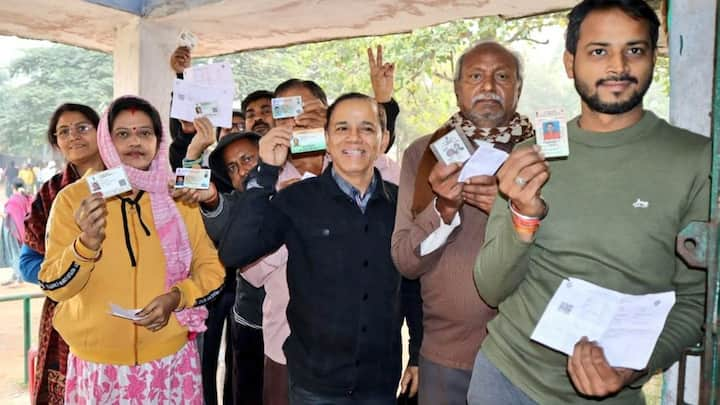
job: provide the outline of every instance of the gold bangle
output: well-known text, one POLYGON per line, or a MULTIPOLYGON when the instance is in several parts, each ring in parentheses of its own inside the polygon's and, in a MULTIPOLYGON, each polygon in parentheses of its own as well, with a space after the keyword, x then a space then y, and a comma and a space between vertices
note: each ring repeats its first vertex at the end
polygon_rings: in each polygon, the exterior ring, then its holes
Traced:
POLYGON ((173 290, 177 291, 179 296, 179 300, 178 304, 174 310, 175 312, 180 311, 184 309, 184 306, 182 306, 183 302, 183 295, 182 291, 179 287, 175 286, 173 286, 170 290, 171 293, 173 290))

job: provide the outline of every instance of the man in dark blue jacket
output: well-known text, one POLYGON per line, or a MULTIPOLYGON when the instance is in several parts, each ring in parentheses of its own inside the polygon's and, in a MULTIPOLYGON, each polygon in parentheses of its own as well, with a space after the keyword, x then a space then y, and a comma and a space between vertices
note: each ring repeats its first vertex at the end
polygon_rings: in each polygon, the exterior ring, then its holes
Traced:
POLYGON ((401 341, 400 330, 403 312, 410 312, 409 305, 419 306, 420 302, 401 292, 402 279, 395 268, 390 253, 390 240, 394 222, 397 187, 384 181, 373 165, 382 150, 384 133, 381 126, 377 102, 368 96, 354 93, 342 96, 329 108, 326 129, 327 150, 333 161, 319 177, 303 180, 276 194, 275 187, 280 168, 287 158, 292 135, 290 128, 267 135, 260 140, 260 164, 249 181, 244 193, 218 197, 216 211, 205 216, 208 233, 222 234, 219 252, 225 266, 243 267, 285 244, 288 250, 288 283, 290 298, 287 312, 291 333, 284 346, 290 379, 290 404, 338 403, 394 404, 401 368, 401 341))

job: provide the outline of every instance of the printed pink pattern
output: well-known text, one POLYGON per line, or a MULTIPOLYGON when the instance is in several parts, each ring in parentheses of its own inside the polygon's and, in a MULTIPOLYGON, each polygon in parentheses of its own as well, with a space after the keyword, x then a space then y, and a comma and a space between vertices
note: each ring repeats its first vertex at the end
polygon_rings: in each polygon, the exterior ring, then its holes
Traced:
POLYGON ((200 363, 196 344, 194 340, 189 342, 175 354, 136 366, 122 366, 101 364, 83 361, 71 353, 68 358, 65 398, 65 403, 82 405, 89 404, 193 404, 202 405, 203 399, 200 363))

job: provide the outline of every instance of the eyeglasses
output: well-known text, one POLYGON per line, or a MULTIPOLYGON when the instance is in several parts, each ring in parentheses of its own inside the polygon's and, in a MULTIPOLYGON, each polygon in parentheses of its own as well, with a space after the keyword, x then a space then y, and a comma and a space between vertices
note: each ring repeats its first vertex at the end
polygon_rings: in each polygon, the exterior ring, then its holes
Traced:
POLYGON ((73 130, 77 135, 83 136, 87 134, 94 128, 91 124, 87 123, 79 123, 74 125, 62 126, 56 129, 55 135, 57 138, 66 139, 72 134, 73 130))
POLYGON ((133 128, 132 130, 127 128, 117 128, 112 134, 113 138, 118 140, 125 141, 129 139, 134 133, 140 140, 145 141, 155 137, 155 133, 153 129, 148 127, 141 127, 139 128, 133 128))
POLYGON ((254 167, 257 163, 257 155, 244 155, 240 157, 239 161, 233 161, 227 164, 226 167, 229 174, 235 174, 239 171, 241 166, 245 168, 249 168, 254 167), (238 162, 240 163, 238 166, 238 162))
POLYGON ((244 128, 244 123, 240 122, 236 123, 232 123, 230 129, 233 130, 242 131, 244 128))

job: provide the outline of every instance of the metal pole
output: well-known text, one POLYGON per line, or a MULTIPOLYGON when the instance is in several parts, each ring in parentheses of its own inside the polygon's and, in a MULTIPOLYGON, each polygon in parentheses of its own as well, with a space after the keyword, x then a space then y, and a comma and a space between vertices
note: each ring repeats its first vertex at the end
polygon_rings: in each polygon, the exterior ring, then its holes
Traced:
POLYGON ((27 296, 23 298, 23 311, 24 333, 24 382, 27 386, 29 380, 28 357, 28 353, 30 348, 31 342, 31 328, 30 305, 30 297, 27 296))
POLYGON ((719 211, 718 202, 718 190, 720 179, 720 25, 717 20, 720 13, 720 5, 716 3, 715 13, 716 17, 715 32, 715 50, 712 111, 712 138, 713 146, 711 205, 710 247, 707 280, 706 314, 704 347, 705 351, 702 361, 702 379, 700 397, 700 404, 717 405, 720 398, 720 389, 719 372, 720 362, 718 342, 718 319, 720 291, 720 238, 718 232, 719 211))

